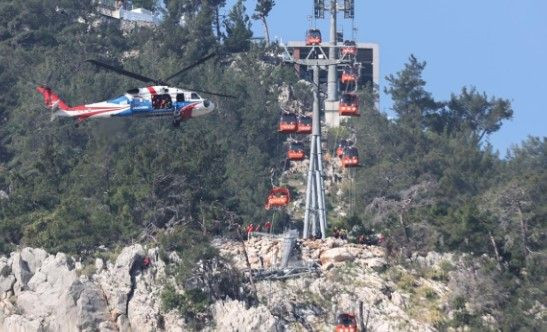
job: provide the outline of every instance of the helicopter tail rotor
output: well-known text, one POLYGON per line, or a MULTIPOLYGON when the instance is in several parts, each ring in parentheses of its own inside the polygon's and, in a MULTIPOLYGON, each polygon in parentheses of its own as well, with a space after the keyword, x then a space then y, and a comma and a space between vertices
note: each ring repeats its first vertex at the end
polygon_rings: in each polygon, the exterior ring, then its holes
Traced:
POLYGON ((42 95, 44 99, 44 103, 47 108, 53 110, 51 111, 55 112, 59 109, 64 110, 69 110, 70 108, 59 96, 48 87, 46 86, 39 86, 35 89, 42 95))

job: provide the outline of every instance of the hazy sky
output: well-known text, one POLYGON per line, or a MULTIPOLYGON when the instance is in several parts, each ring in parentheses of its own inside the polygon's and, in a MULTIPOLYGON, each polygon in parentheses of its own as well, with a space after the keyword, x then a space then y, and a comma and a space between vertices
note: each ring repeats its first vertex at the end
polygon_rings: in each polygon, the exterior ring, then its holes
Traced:
MULTIPOLYGON (((438 100, 448 99, 451 93, 458 93, 463 86, 474 86, 492 96, 507 98, 513 102, 514 118, 505 124, 500 131, 488 139, 504 156, 507 148, 512 144, 519 143, 529 135, 547 136, 547 0, 356 0, 355 25, 357 29, 357 40, 363 42, 377 42, 380 46, 380 58, 381 90, 384 86, 384 76, 401 70, 409 55, 413 54, 428 63, 424 75, 428 88, 438 100)), ((271 35, 285 41, 303 39, 307 28, 314 22, 309 20, 313 7, 313 0, 277 0, 269 19, 271 35)), ((339 14, 339 27, 343 29, 346 37, 351 37, 351 23, 339 14)), ((382 93, 380 104, 383 111, 388 111, 391 104, 389 98, 382 93)), ((328 39, 328 19, 316 23, 328 39)), ((264 36, 260 22, 253 22, 254 36, 264 36)), ((246 5, 249 11, 254 10, 255 0, 247 0, 246 5)))

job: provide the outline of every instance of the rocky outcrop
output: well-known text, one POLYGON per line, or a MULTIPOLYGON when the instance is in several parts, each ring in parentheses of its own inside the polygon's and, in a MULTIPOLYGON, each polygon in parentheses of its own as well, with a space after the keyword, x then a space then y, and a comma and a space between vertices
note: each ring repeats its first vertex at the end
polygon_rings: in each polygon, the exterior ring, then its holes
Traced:
MULTIPOLYGON (((348 243, 347 241, 333 238, 328 238, 325 240, 304 240, 298 242, 298 249, 291 259, 307 262, 318 263, 326 270, 336 264, 355 261, 366 266, 373 267, 380 267, 386 265, 385 256, 385 252, 382 247, 374 246, 367 246, 348 243)), ((244 250, 246 250, 250 265, 253 269, 274 267, 278 265, 281 260, 282 251, 281 246, 283 241, 281 238, 261 237, 252 237, 244 243, 218 239, 212 242, 219 250, 222 256, 230 258, 236 268, 245 269, 248 267, 245 259, 244 250)))
POLYGON ((216 323, 212 331, 276 331, 276 327, 278 320, 274 317, 266 306, 260 305, 248 308, 242 301, 229 300, 227 301, 219 301, 214 304, 213 313, 216 323))
MULTIPOLYGON (((222 302, 215 305, 215 323, 219 330, 233 331, 237 330, 252 331, 257 319, 263 322, 262 331, 275 331, 279 330, 296 331, 302 330, 321 331, 331 330, 334 326, 336 315, 343 312, 358 314, 361 302, 363 307, 363 323, 369 330, 380 331, 433 331, 437 320, 450 291, 443 282, 428 280, 412 274, 401 266, 390 266, 385 257, 385 251, 382 247, 351 244, 344 240, 329 238, 325 240, 299 240, 296 252, 292 258, 292 264, 307 263, 319 264, 321 268, 321 275, 311 274, 283 280, 261 280, 255 283, 259 304, 250 308, 237 301, 222 302)), ((237 267, 241 269, 247 268, 243 253, 245 248, 253 269, 263 268, 267 270, 276 267, 271 262, 279 262, 281 239, 266 237, 252 237, 243 243, 220 240, 214 242, 223 256, 231 257, 237 267)), ((433 252, 426 257, 414 258, 425 268, 437 266, 445 259, 453 259, 448 256, 437 256, 433 252)))
POLYGON ((25 248, 20 252, 12 253, 9 258, 0 257, 0 331, 153 331, 160 330, 179 331, 183 330, 183 323, 178 315, 171 313, 166 315, 161 312, 159 302, 162 280, 166 279, 165 264, 159 257, 157 248, 146 251, 141 245, 133 245, 122 250, 113 264, 97 258, 92 267, 97 270, 88 276, 82 274, 83 270, 82 264, 63 254, 49 255, 42 249, 25 248), (146 255, 153 261, 148 267, 143 265, 143 260, 146 255))
MULTIPOLYGON (((244 243, 217 238, 213 244, 224 258, 216 260, 217 264, 208 264, 211 273, 201 275, 193 285, 206 293, 217 294, 206 315, 208 320, 200 328, 210 331, 321 331, 332 330, 336 315, 343 312, 359 315, 361 304, 364 312, 359 320, 371 331, 431 331, 447 322, 452 315, 447 304, 461 281, 465 281, 465 269, 460 267, 461 257, 448 254, 429 253, 424 256, 415 255, 402 265, 387 262, 383 247, 352 244, 344 240, 329 238, 325 240, 298 240, 287 269, 297 266, 320 266, 315 269, 282 280, 265 277, 254 279, 252 284, 233 268, 249 274, 245 251, 253 271, 274 271, 281 260, 282 239, 267 237, 253 237, 244 243), (217 284, 222 286, 223 291, 215 288, 217 284)), ((168 254, 169 264, 161 259, 157 248, 147 248, 137 244, 122 249, 111 261, 103 258, 87 259, 85 263, 61 253, 51 255, 40 249, 25 248, 6 257, 0 257, 0 331, 185 331, 192 330, 177 311, 163 312, 161 304, 161 293, 164 285, 171 280, 166 271, 180 259, 175 253, 168 254), (144 256, 151 260, 149 267, 145 265, 144 256)))

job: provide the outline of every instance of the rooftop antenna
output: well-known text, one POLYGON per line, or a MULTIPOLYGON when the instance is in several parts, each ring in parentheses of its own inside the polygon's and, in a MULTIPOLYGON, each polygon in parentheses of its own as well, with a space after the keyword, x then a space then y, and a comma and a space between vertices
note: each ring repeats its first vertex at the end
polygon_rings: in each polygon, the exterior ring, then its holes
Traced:
POLYGON ((357 35, 358 29, 354 22, 354 20, 352 20, 352 40, 357 40, 357 35))
POLYGON ((310 28, 316 28, 316 20, 313 15, 309 15, 307 16, 310 28))

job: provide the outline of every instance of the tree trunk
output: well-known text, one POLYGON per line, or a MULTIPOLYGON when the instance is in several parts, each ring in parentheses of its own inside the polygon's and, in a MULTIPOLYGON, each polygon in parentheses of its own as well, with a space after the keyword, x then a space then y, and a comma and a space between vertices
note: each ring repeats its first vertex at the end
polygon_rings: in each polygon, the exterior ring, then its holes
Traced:
POLYGON ((398 214, 399 220, 400 223, 404 231, 405 239, 407 245, 409 242, 409 237, 407 228, 405 223, 404 221, 403 214, 402 212, 398 214))
POLYGON ((257 292, 257 289, 254 283, 253 277, 252 274, 252 270, 248 254, 246 248, 245 241, 243 237, 239 231, 237 233, 240 241, 242 245, 243 249, 244 256, 245 258, 246 264, 249 270, 249 280, 252 288, 256 296, 257 292))
POLYGON ((489 230, 488 233, 492 246, 493 247, 497 263, 497 267, 499 271, 502 271, 501 262, 501 258, 494 238, 491 232, 489 230))
POLYGON ((266 41, 266 45, 269 46, 270 44, 270 40, 269 29, 267 24, 266 17, 262 16, 261 19, 262 22, 264 26, 265 37, 266 41))
POLYGON ((527 238, 527 226, 520 204, 517 203, 517 209, 520 225, 522 240, 522 249, 524 257, 525 262, 525 266, 528 267, 528 259, 527 238))
POLYGON ((411 256, 410 247, 409 249, 410 242, 409 237, 408 230, 404 221, 403 214, 402 212, 398 214, 399 218, 399 221, 403 229, 404 233, 405 243, 403 247, 403 251, 405 256, 408 258, 412 257, 411 256))
POLYGON ((221 39, 220 23, 219 12, 219 8, 217 5, 215 15, 216 25, 217 42, 218 41, 222 40, 221 39))

